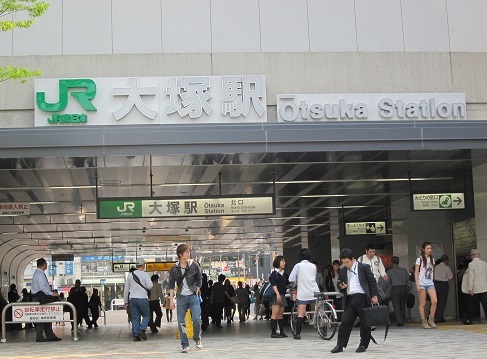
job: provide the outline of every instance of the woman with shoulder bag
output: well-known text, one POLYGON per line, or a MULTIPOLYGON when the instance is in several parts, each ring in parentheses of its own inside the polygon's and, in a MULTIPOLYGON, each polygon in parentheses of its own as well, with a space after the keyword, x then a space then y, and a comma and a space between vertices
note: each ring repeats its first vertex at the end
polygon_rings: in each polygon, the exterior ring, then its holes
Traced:
POLYGON ((417 258, 415 265, 415 279, 419 300, 419 304, 418 308, 422 324, 422 329, 436 329, 437 327, 433 320, 436 312, 437 302, 437 296, 433 281, 434 263, 435 263, 432 254, 432 246, 430 242, 424 242, 421 248, 421 256, 417 258), (431 304, 428 320, 425 315, 426 296, 430 296, 431 304))

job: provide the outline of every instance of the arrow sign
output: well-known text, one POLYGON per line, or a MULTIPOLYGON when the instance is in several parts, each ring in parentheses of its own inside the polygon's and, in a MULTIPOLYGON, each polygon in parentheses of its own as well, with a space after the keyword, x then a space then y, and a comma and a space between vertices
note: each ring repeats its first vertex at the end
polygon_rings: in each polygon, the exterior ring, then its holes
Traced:
POLYGON ((461 209, 465 209, 464 193, 439 193, 435 194, 412 194, 413 206, 413 210, 442 210, 461 209))
POLYGON ((386 234, 386 226, 385 222, 345 222, 345 235, 356 235, 377 234, 386 234))

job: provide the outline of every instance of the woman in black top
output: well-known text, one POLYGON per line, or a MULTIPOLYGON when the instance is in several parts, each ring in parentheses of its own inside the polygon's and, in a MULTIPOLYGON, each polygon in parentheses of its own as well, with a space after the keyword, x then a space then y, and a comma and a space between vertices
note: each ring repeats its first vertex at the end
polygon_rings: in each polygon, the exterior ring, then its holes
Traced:
POLYGON ((270 338, 280 338, 287 337, 283 330, 284 325, 283 320, 283 316, 284 308, 288 305, 285 296, 288 283, 289 283, 287 274, 284 272, 286 264, 284 257, 280 255, 274 259, 273 266, 275 269, 269 277, 269 281, 273 287, 274 295, 273 299, 271 303, 272 307, 272 311, 270 323, 272 333, 270 338), (279 325, 280 334, 276 334, 277 325, 279 325))

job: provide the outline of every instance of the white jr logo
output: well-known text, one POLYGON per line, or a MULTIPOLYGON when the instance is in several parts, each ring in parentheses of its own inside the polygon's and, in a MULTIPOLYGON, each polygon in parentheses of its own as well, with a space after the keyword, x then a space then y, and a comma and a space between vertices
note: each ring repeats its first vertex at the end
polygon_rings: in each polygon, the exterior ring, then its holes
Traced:
POLYGON ((123 213, 129 211, 134 212, 135 203, 133 202, 124 202, 123 208, 122 208, 119 206, 117 206, 117 210, 119 213, 123 213))

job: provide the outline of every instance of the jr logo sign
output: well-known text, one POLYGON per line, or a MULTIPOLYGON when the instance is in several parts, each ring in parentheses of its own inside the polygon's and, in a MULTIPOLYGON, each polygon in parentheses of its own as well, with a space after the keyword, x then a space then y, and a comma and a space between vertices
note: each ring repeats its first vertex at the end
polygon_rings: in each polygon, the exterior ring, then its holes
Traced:
POLYGON ((47 103, 45 97, 45 92, 36 92, 36 102, 39 109, 48 112, 56 112, 63 111, 66 107, 68 103, 68 93, 70 89, 85 89, 82 91, 71 91, 71 95, 74 97, 84 110, 89 111, 97 111, 96 107, 92 103, 91 101, 94 97, 96 93, 96 85, 94 81, 90 79, 59 79, 59 101, 56 103, 47 103))

